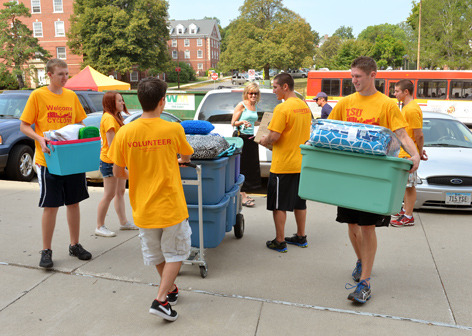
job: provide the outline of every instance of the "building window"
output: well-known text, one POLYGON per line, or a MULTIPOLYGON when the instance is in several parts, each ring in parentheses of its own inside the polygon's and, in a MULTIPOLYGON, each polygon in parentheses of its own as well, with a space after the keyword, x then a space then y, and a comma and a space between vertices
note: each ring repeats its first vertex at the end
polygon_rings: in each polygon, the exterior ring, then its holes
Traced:
POLYGON ((185 39, 184 41, 184 45, 185 47, 189 47, 190 46, 190 42, 189 39, 185 39))
POLYGON ((177 59, 178 57, 178 52, 175 50, 173 50, 172 53, 172 57, 173 59, 177 59))
POLYGON ((60 37, 65 36, 65 32, 64 23, 63 21, 56 21, 54 22, 55 26, 55 35, 56 37, 60 37))
POLYGON ((203 57, 203 53, 202 50, 198 50, 197 53, 197 58, 202 58, 203 57))
POLYGON ((197 39, 197 46, 202 46, 202 39, 197 39))
POLYGON ((31 0, 31 7, 32 13, 41 13, 41 4, 40 0, 31 0))
POLYGON ((178 35, 182 35, 184 33, 184 29, 185 30, 183 25, 180 24, 176 26, 177 33, 178 35))
POLYGON ((33 36, 36 37, 43 37, 43 33, 42 22, 33 22, 33 36))
POLYGON ((185 50, 185 59, 190 59, 190 51, 189 50, 185 50))
POLYGON ((177 47, 177 41, 178 40, 174 39, 172 41, 172 47, 177 47))
POLYGON ((189 33, 192 34, 196 34, 197 32, 198 27, 194 24, 192 23, 189 27, 189 33))
POLYGON ((138 82, 139 78, 139 74, 138 71, 132 71, 130 74, 130 81, 133 82, 138 82))
POLYGON ((203 63, 198 63, 198 70, 203 70, 203 63))
POLYGON ((64 47, 58 47, 56 48, 57 58, 60 59, 66 59, 66 48, 64 47))
POLYGON ((63 11, 63 1, 61 0, 53 0, 53 12, 56 13, 62 13, 63 11))

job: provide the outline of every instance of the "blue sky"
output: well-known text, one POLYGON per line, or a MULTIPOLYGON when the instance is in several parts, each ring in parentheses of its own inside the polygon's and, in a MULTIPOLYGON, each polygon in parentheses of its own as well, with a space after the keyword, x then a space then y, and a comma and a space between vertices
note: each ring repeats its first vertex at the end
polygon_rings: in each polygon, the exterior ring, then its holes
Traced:
MULTIPOLYGON (((312 0, 283 0, 284 6, 297 13, 307 20, 313 29, 322 35, 326 34, 331 35, 339 27, 343 25, 353 27, 353 31, 356 36, 364 29, 368 26, 386 23, 396 24, 406 20, 410 13, 412 8, 412 0, 398 0, 394 1, 376 0, 338 0, 335 2, 312 0)), ((223 27, 225 27, 233 20, 239 16, 239 7, 245 2, 241 0, 168 0, 169 4, 169 11, 170 19, 182 20, 193 19, 201 19, 206 16, 219 18, 223 27)))

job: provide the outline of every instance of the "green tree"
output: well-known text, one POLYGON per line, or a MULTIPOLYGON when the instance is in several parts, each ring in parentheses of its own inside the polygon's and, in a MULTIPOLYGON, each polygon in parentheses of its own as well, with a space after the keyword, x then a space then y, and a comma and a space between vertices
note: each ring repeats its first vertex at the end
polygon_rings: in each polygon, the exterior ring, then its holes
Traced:
POLYGON ((24 24, 20 21, 19 17, 31 17, 29 9, 22 4, 14 1, 3 3, 4 8, 0 9, 0 58, 4 63, 6 71, 10 71, 17 79, 19 88, 24 88, 23 72, 28 69, 28 62, 34 58, 39 58, 44 61, 51 57, 49 53, 39 45, 39 41, 33 35, 32 31, 24 24))
MULTIPOLYGON (((472 65, 471 53, 472 51, 470 44, 472 40, 472 0, 423 0, 422 5, 421 17, 420 66, 429 68, 444 67, 463 69, 469 69, 472 65)), ((418 35, 419 11, 419 3, 415 3, 413 7, 410 15, 407 21, 413 29, 418 35)))
POLYGON ((316 68, 322 68, 337 69, 337 65, 334 59, 342 45, 342 39, 338 36, 333 35, 324 42, 321 47, 317 48, 315 57, 316 61, 316 68))
POLYGON ((178 75, 179 77, 180 83, 187 83, 191 81, 195 81, 196 79, 196 74, 194 69, 188 64, 184 62, 179 62, 178 67, 182 68, 179 75, 174 69, 178 66, 174 63, 172 63, 166 72, 166 81, 169 82, 175 82, 175 84, 178 80, 178 75))
POLYGON ((375 43, 370 50, 369 55, 377 61, 377 65, 381 68, 387 68, 388 66, 397 67, 401 66, 403 62, 403 57, 405 54, 405 49, 401 41, 387 34, 388 35, 378 35, 376 39, 375 43))
POLYGON ((226 50, 221 55, 221 67, 225 70, 235 69, 264 68, 265 79, 269 79, 269 67, 275 67, 280 69, 297 68, 303 66, 309 67, 313 64, 314 44, 315 37, 309 24, 297 14, 284 7, 281 0, 245 0, 240 9, 240 16, 233 21, 226 32, 227 42, 226 50))
POLYGON ((99 71, 109 73, 114 70, 122 74, 131 70, 134 65, 138 65, 138 70, 149 70, 152 74, 164 71, 170 66, 167 45, 169 38, 169 32, 167 26, 168 2, 164 0, 75 0, 74 5, 74 11, 71 17, 71 28, 67 35, 69 39, 68 45, 74 53, 83 55, 83 65, 90 65, 99 71))
POLYGON ((408 38, 405 33, 401 26, 392 24, 385 23, 384 24, 369 26, 362 31, 358 36, 358 40, 365 40, 370 42, 373 44, 375 43, 378 36, 382 36, 389 35, 399 40, 404 41, 408 38))
POLYGON ((340 46, 336 54, 333 58, 333 64, 332 68, 339 70, 346 70, 350 69, 351 64, 353 60, 360 56, 367 55, 372 45, 368 42, 363 40, 358 40, 350 39, 344 41, 340 46))
POLYGON ((333 33, 333 36, 339 36, 342 40, 354 39, 353 30, 354 29, 350 26, 344 26, 344 25, 340 27, 333 33))

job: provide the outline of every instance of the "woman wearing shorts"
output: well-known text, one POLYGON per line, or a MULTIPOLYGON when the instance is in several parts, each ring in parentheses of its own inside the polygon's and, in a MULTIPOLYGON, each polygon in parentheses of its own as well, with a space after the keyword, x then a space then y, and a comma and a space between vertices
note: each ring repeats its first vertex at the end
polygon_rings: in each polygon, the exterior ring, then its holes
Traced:
POLYGON ((103 197, 98 206, 97 217, 97 227, 95 230, 95 236, 110 237, 116 236, 115 232, 110 231, 105 225, 105 219, 110 203, 114 198, 114 206, 120 222, 120 230, 131 230, 138 229, 135 225, 128 221, 126 215, 124 197, 126 185, 126 180, 118 178, 113 176, 113 163, 108 157, 108 151, 115 135, 123 124, 123 118, 121 112, 129 113, 120 94, 114 91, 105 92, 102 102, 104 112, 100 124, 100 133, 102 141, 102 145, 100 157, 100 171, 103 175, 104 193, 103 197))

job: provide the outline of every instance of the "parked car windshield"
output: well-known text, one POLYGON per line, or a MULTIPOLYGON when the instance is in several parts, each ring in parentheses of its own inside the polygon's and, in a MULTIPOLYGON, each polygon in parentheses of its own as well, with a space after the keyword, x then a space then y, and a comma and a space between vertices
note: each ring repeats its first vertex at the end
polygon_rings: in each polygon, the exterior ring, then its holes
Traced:
MULTIPOLYGON (((242 102, 242 92, 220 92, 220 93, 208 95, 203 103, 198 116, 198 120, 206 120, 212 123, 230 124, 232 118, 233 112, 238 103, 242 102)), ((259 120, 261 119, 264 112, 272 112, 276 105, 280 103, 275 94, 267 92, 261 92, 261 99, 257 106, 259 120)))
POLYGON ((93 110, 98 111, 99 111, 103 109, 102 101, 103 99, 103 95, 101 94, 90 94, 89 97, 92 102, 93 106, 94 104, 95 109, 93 110))
POLYGON ((437 119, 433 118, 429 119, 425 118, 423 122, 424 144, 425 147, 461 147, 472 148, 472 133, 465 125, 458 121, 446 119, 437 119))
POLYGON ((18 119, 21 116, 29 96, 17 94, 4 94, 6 93, 0 95, 0 118, 14 118, 18 119))

